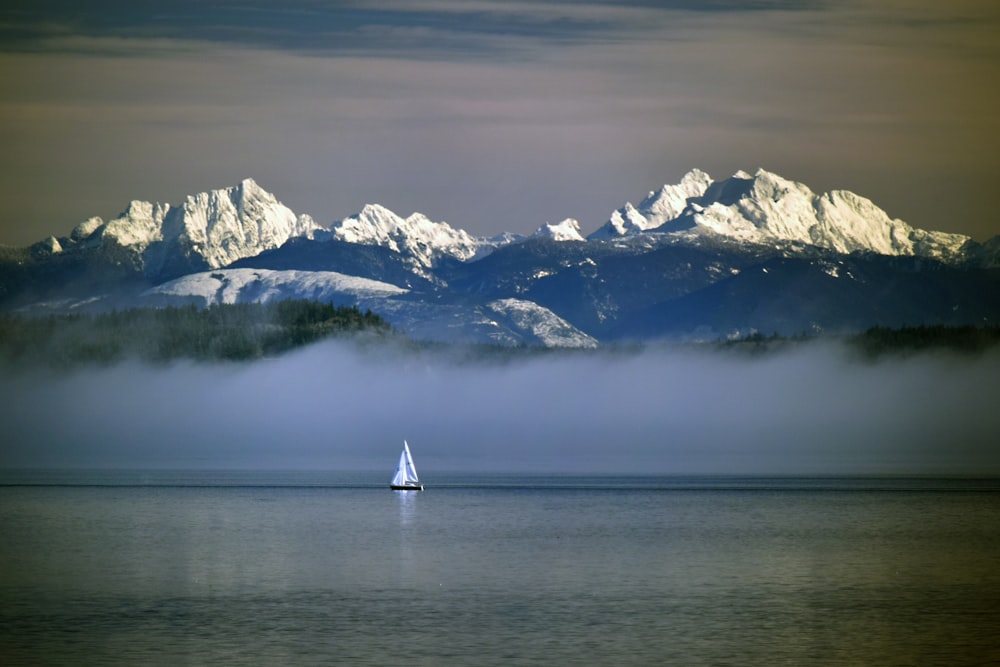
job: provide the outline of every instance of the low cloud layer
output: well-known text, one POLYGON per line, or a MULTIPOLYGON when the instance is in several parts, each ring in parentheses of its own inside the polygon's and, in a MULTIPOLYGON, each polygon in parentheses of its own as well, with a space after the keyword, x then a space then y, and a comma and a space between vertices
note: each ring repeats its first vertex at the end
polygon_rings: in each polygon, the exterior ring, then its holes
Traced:
POLYGON ((493 472, 813 474, 873 473, 1000 474, 1000 412, 995 409, 1000 352, 975 359, 931 355, 869 364, 849 359, 843 349, 816 344, 772 356, 752 358, 727 354, 666 351, 629 355, 597 354, 546 355, 503 363, 459 362, 433 355, 372 352, 329 342, 282 358, 245 365, 151 367, 128 364, 58 376, 23 373, 0 378, 1 467, 203 468, 357 470, 391 470, 403 437, 415 448, 423 477, 432 478, 434 471, 493 472))

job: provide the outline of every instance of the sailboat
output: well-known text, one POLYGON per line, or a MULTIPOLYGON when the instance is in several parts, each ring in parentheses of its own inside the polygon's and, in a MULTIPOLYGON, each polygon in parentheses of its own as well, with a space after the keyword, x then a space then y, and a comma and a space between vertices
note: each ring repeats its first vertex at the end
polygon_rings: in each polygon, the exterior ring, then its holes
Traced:
POLYGON ((405 490, 422 491, 424 488, 419 480, 407 442, 404 440, 403 449, 394 475, 390 483, 391 490, 405 490))

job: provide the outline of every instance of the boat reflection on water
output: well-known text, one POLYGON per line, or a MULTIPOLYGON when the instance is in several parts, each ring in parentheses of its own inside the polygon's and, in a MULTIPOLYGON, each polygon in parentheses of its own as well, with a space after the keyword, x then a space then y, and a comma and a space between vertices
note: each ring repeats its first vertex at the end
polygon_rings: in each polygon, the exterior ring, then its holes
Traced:
POLYGON ((399 500, 400 526, 404 528, 412 524, 416 517, 416 494, 404 492, 400 492, 396 494, 399 500))

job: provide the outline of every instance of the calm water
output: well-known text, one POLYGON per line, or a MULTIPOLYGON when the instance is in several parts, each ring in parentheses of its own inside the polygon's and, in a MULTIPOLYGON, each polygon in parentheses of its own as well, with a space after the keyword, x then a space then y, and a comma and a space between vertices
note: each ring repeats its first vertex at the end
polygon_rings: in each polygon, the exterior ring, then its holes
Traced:
POLYGON ((422 493, 390 492, 382 475, 166 473, 1 474, 0 481, 0 664, 82 664, 613 665, 979 665, 1000 662, 1000 483, 990 481, 834 479, 483 477, 436 480, 422 493))

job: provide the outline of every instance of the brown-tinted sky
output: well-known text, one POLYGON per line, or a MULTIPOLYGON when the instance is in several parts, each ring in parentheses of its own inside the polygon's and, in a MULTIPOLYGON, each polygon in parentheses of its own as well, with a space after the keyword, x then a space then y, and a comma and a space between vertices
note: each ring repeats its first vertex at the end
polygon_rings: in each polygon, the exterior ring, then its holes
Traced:
POLYGON ((981 241, 1000 233, 995 199, 1000 176, 1000 5, 992 0, 746 0, 672 0, 626 3, 472 0, 318 2, 305 0, 75 2, 68 0, 13 0, 0 11, 0 244, 20 245, 67 232, 88 216, 113 217, 132 199, 177 202, 189 194, 253 178, 293 209, 327 224, 377 201, 405 215, 416 210, 479 235, 531 231, 543 223, 576 216, 587 233, 601 225, 613 209, 699 166, 718 178, 760 166, 819 190, 851 189, 915 226, 968 234, 981 241))

